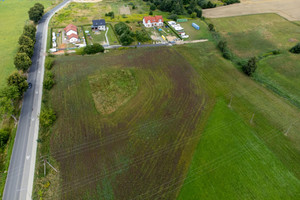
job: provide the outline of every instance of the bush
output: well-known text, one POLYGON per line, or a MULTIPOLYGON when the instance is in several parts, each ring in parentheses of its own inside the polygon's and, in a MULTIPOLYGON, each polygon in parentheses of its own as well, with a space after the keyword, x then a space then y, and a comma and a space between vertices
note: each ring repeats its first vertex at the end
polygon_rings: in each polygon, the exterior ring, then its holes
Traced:
POLYGON ((95 54, 99 52, 104 52, 104 47, 101 45, 97 43, 96 43, 92 45, 87 45, 84 49, 84 53, 87 54, 95 54))
POLYGON ((150 10, 149 15, 153 15, 153 11, 150 10))
POLYGON ((179 17, 175 14, 173 14, 169 16, 166 18, 174 20, 175 22, 178 18, 179 17))
POLYGON ((53 87, 55 82, 54 81, 51 77, 46 76, 44 82, 43 80, 43 85, 44 89, 49 90, 53 88, 51 87, 53 87))
POLYGON ((257 66, 256 62, 256 59, 257 58, 253 57, 249 59, 246 65, 243 65, 242 68, 243 71, 246 75, 251 76, 256 70, 257 66))
POLYGON ((145 33, 147 32, 143 30, 141 31, 136 31, 136 39, 140 42, 145 42, 151 40, 151 39, 147 33, 145 33))
POLYGON ((120 41, 122 44, 123 45, 129 45, 135 40, 129 35, 131 34, 123 33, 120 37, 120 41))
POLYGON ((24 71, 24 72, 28 70, 32 63, 32 62, 29 56, 25 53, 17 53, 14 60, 14 64, 17 69, 20 70, 24 71))
POLYGON ((240 0, 223 0, 221 1, 225 3, 225 5, 228 5, 236 3, 240 3, 240 0))
POLYGON ((288 51, 291 51, 289 52, 296 54, 300 54, 300 43, 299 43, 288 51))
POLYGON ((42 4, 38 3, 36 3, 33 7, 32 6, 28 12, 29 18, 29 19, 35 22, 36 23, 42 18, 44 11, 44 6, 42 4))
POLYGON ((213 24, 210 24, 208 25, 209 31, 215 31, 214 26, 213 24))
POLYGON ((48 128, 49 127, 54 123, 56 119, 56 115, 54 111, 52 110, 54 109, 48 108, 43 108, 41 112, 39 117, 41 126, 44 128, 48 128))
POLYGON ((153 3, 150 7, 150 10, 153 11, 157 8, 156 7, 153 3))
POLYGON ((118 35, 120 36, 121 35, 124 33, 129 33, 131 31, 128 25, 127 26, 124 22, 120 22, 116 24, 115 23, 114 27, 117 34, 118 35))
POLYGON ((194 11, 191 15, 191 18, 196 18, 197 17, 197 13, 195 12, 194 11))
POLYGON ((10 130, 8 129, 1 129, 0 132, 0 148, 4 147, 7 143, 9 139, 10 135, 10 130))
POLYGON ((54 60, 52 58, 48 57, 46 57, 45 62, 45 67, 47 70, 51 70, 54 64, 54 60))

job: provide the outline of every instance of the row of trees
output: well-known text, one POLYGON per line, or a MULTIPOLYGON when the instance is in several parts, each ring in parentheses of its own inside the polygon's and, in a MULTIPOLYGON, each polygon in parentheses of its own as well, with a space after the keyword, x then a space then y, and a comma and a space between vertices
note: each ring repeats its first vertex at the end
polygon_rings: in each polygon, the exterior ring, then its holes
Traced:
MULTIPOLYGON (((24 93, 28 87, 27 78, 24 74, 29 68, 32 65, 31 58, 33 55, 35 42, 36 28, 33 24, 24 25, 23 32, 18 41, 19 47, 16 55, 14 59, 14 65, 18 71, 11 74, 7 79, 7 84, 0 91, 0 119, 10 118, 10 117, 14 119, 15 123, 17 123, 17 108, 22 97, 24 93)), ((44 11, 44 7, 38 3, 28 11, 29 18, 35 22, 38 22, 41 18, 44 11)), ((0 147, 3 147, 5 145, 9 138, 10 129, 0 129, 0 147)))

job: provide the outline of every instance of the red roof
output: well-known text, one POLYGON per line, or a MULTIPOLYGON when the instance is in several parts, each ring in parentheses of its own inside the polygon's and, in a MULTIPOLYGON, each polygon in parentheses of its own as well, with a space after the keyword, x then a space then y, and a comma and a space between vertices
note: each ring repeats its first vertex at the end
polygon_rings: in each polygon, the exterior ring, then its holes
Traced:
POLYGON ((70 23, 67 27, 66 25, 66 29, 65 27, 64 29, 66 33, 70 31, 70 30, 74 30, 73 31, 77 32, 77 27, 75 25, 71 24, 70 23))
POLYGON ((152 23, 159 22, 159 20, 160 18, 162 23, 163 21, 163 17, 161 16, 153 16, 155 17, 151 16, 146 16, 148 17, 144 17, 144 18, 147 24, 150 19, 151 24, 152 23))
POLYGON ((73 33, 67 36, 67 37, 69 40, 74 37, 74 38, 78 39, 78 35, 73 33))

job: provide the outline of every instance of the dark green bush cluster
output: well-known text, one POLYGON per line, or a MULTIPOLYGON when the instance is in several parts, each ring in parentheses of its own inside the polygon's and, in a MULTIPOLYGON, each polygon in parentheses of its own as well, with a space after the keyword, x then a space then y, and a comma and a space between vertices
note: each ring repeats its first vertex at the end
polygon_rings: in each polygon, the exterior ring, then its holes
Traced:
POLYGON ((227 46, 227 42, 223 40, 219 41, 219 42, 217 46, 218 46, 218 47, 221 51, 224 58, 230 60, 232 57, 231 53, 228 48, 227 46))
POLYGON ((240 0, 223 0, 221 1, 225 3, 225 5, 228 5, 236 3, 240 3, 240 0))
POLYGON ((53 58, 49 57, 46 57, 45 62, 45 67, 47 70, 51 70, 54 64, 54 62, 53 58))
POLYGON ((134 40, 133 36, 134 37, 135 36, 133 32, 131 31, 130 27, 123 22, 120 22, 114 25, 114 27, 115 31, 120 38, 120 41, 122 45, 130 45, 134 40))
POLYGON ((115 16, 114 13, 114 12, 111 11, 111 12, 106 13, 105 16, 110 16, 112 20, 115 16))
POLYGON ((199 6, 204 9, 211 8, 215 8, 216 6, 217 5, 211 2, 212 1, 203 0, 199 0, 198 3, 199 6))
POLYGON ((145 30, 138 31, 138 29, 135 34, 136 38, 139 42, 146 42, 151 40, 150 36, 149 36, 145 30))
POLYGON ((243 65, 242 68, 243 72, 247 75, 250 76, 256 71, 257 67, 257 62, 256 64, 257 60, 256 57, 253 57, 249 59, 247 63, 248 64, 243 65))
POLYGON ((86 54, 95 54, 100 52, 104 52, 104 47, 101 45, 97 43, 96 43, 92 45, 86 45, 88 46, 84 47, 83 53, 86 54))
POLYGON ((294 47, 289 50, 291 53, 300 54, 300 43, 298 43, 298 44, 294 46, 294 47))
POLYGON ((54 74, 50 71, 46 71, 45 76, 45 80, 44 78, 43 85, 44 89, 50 90, 54 85, 55 83, 54 78, 54 74))
POLYGON ((49 128, 55 121, 57 117, 56 116, 55 111, 54 113, 53 109, 49 108, 43 108, 41 112, 39 117, 41 126, 44 128, 49 128))
POLYGON ((44 7, 43 5, 39 3, 35 3, 35 5, 29 9, 31 10, 28 11, 29 17, 29 19, 35 22, 36 23, 41 19, 44 13, 44 7))
POLYGON ((10 135, 10 130, 8 129, 1 129, 0 132, 0 148, 3 148, 7 143, 9 139, 10 135))

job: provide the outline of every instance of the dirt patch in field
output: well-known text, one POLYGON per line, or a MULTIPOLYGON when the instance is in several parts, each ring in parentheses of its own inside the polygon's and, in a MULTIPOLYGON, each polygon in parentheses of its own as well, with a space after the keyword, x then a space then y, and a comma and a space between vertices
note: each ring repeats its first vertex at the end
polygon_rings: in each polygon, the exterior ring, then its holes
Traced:
POLYGON ((127 7, 123 6, 120 8, 119 7, 119 11, 121 15, 125 14, 126 15, 130 15, 131 11, 130 13, 130 9, 127 5, 127 7))
POLYGON ((150 48, 146 49, 130 50, 124 52, 118 51, 111 54, 85 57, 73 56, 58 58, 54 67, 57 84, 52 90, 51 103, 58 112, 58 118, 53 129, 53 134, 51 140, 51 149, 52 155, 59 163, 62 181, 61 196, 53 199, 75 199, 79 197, 90 199, 174 199, 183 179, 177 180, 176 178, 185 176, 192 155, 191 153, 198 141, 200 135, 199 126, 200 117, 207 98, 198 80, 197 75, 193 68, 177 51, 165 48, 150 48), (110 68, 117 65, 116 70, 120 70, 128 68, 135 68, 139 88, 135 96, 125 104, 120 107, 118 111, 108 116, 103 116, 96 111, 89 85, 88 77, 103 68, 110 68), (175 179, 177 183, 165 184, 175 179), (160 193, 165 190, 172 190, 172 192, 160 193), (187 152, 190 156, 186 156, 187 152))
POLYGON ((298 0, 246 0, 242 0, 242 2, 238 4, 235 4, 227 6, 223 6, 211 9, 207 9, 203 10, 203 15, 208 18, 218 18, 234 16, 265 13, 276 13, 287 19, 291 21, 299 21, 300 19, 300 14, 299 10, 300 6, 300 1, 298 0))

